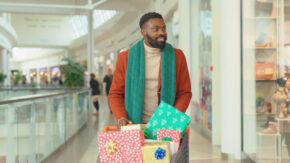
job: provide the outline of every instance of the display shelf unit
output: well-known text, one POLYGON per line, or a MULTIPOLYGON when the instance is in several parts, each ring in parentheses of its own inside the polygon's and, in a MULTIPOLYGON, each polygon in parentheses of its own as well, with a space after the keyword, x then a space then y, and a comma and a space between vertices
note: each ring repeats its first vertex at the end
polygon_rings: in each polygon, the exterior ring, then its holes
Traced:
POLYGON ((264 139, 270 137, 270 138, 273 137, 273 141, 275 145, 275 149, 274 158, 275 162, 280 163, 281 161, 281 153, 282 149, 280 145, 281 143, 281 134, 277 133, 266 134, 259 132, 257 133, 258 141, 258 151, 257 155, 258 159, 266 159, 262 157, 264 156, 263 155, 262 151, 263 145, 265 145, 263 142, 262 144, 263 140, 264 139))
MULTIPOLYGON (((263 162, 263 158, 259 156, 266 156, 262 151, 272 150, 271 156, 266 154, 269 159, 276 159, 272 162, 281 162, 282 159, 289 159, 290 155, 288 152, 290 148, 287 146, 288 150, 282 146, 282 142, 285 137, 290 131, 290 117, 282 118, 278 118, 277 109, 280 104, 273 100, 273 96, 277 91, 278 86, 277 79, 284 78, 287 71, 289 72, 290 62, 290 0, 245 0, 243 3, 243 57, 243 80, 245 89, 243 89, 244 97, 243 95, 244 106, 250 107, 255 106, 256 108, 255 117, 244 111, 243 116, 251 120, 255 123, 255 128, 244 126, 244 131, 245 141, 244 143, 245 149, 257 149, 256 158, 249 156, 258 162, 263 162), (269 124, 274 125, 276 133, 262 133, 263 129, 267 128, 269 124), (264 112, 260 113, 260 108, 265 108, 261 110, 272 112, 270 113, 264 112), (256 135, 254 140, 251 136, 247 137, 249 134, 256 135), (257 146, 251 144, 257 141, 257 146), (288 49, 284 48, 288 45, 288 49)), ((249 155, 253 153, 248 152, 249 155)))

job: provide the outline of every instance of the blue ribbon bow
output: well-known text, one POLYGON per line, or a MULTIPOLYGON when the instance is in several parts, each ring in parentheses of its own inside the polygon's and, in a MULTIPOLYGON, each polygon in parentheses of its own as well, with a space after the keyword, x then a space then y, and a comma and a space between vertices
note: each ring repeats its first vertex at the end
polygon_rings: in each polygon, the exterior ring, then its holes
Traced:
POLYGON ((166 150, 159 147, 158 148, 155 152, 154 154, 156 159, 158 160, 161 159, 162 160, 166 155, 166 150))

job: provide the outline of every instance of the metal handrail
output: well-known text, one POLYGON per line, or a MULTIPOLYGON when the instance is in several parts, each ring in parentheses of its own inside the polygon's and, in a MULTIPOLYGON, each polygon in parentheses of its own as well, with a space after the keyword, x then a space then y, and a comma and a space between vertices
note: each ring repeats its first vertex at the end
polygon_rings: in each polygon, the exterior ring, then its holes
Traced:
POLYGON ((48 93, 33 95, 28 95, 24 97, 15 97, 4 100, 0 100, 0 105, 9 104, 19 102, 31 100, 35 100, 37 99, 51 97, 56 96, 60 96, 68 94, 78 93, 82 93, 88 91, 90 92, 90 89, 88 88, 83 89, 74 90, 67 92, 68 91, 64 92, 48 93))
POLYGON ((84 87, 70 88, 66 87, 60 88, 55 87, 57 88, 27 88, 23 87, 25 88, 0 88, 0 91, 33 91, 48 90, 77 90, 86 88, 88 87, 84 87))

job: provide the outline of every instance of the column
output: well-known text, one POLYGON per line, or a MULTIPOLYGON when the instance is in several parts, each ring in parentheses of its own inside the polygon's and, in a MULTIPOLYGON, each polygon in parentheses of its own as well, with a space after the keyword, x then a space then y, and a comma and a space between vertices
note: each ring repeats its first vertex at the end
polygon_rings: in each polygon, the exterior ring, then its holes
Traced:
POLYGON ((221 18, 220 14, 220 10, 219 6, 220 0, 213 0, 211 1, 212 11, 212 62, 213 66, 212 77, 212 101, 213 113, 214 113, 212 117, 212 144, 215 145, 221 145, 221 97, 220 95, 222 90, 221 89, 221 51, 220 46, 221 48, 220 37, 221 39, 220 28, 221 27, 220 22, 221 18))
POLYGON ((4 85, 10 85, 10 62, 9 64, 10 58, 8 57, 10 57, 7 50, 6 49, 2 49, 1 54, 2 52, 0 59, 1 57, 0 61, 2 66, 1 65, 0 72, 1 72, 5 74, 7 76, 4 82, 4 85))
POLYGON ((221 16, 220 23, 220 35, 221 73, 221 89, 220 93, 221 101, 221 151, 224 153, 231 154, 236 159, 241 159, 241 144, 242 140, 241 133, 241 25, 240 21, 241 19, 240 0, 219 0, 220 16, 221 16))
POLYGON ((191 36, 192 40, 191 53, 190 57, 191 67, 190 65, 191 73, 191 86, 193 91, 192 98, 191 100, 196 102, 200 100, 199 85, 199 25, 200 27, 199 20, 199 8, 200 0, 196 0, 191 2, 191 21, 192 31, 191 36))
MULTIPOLYGON (((4 65, 3 60, 3 56, 4 55, 0 54, 0 73, 3 73, 3 66, 1 65, 4 65)), ((1 46, 0 49, 2 52, 1 46)))
MULTIPOLYGON (((89 10, 88 13, 87 18, 88 22, 88 26, 87 49, 87 69, 88 75, 89 77, 92 72, 93 58, 94 47, 94 43, 93 20, 93 11, 95 10, 89 10)), ((92 102, 89 102, 89 109, 91 112, 92 108, 92 102)), ((88 87, 90 87, 89 82, 90 79, 88 79, 86 84, 84 84, 88 87)), ((91 2, 93 1, 89 0, 89 4, 93 3, 91 2)))
MULTIPOLYGON (((190 64, 191 58, 191 48, 192 42, 191 31, 192 33, 191 26, 191 7, 191 0, 179 0, 178 3, 179 21, 179 33, 178 48, 179 48, 184 52, 187 62, 188 69, 191 76, 192 78, 191 67, 191 62, 190 64)), ((191 105, 189 105, 189 106, 186 113, 187 115, 191 115, 191 105)))
MULTIPOLYGON (((93 34, 94 36, 93 27, 93 10, 89 10, 91 11, 88 11, 87 19, 88 21, 88 34, 87 47, 88 51, 87 54, 87 68, 88 74, 91 74, 92 72, 93 59, 94 43, 94 39, 93 34)), ((86 85, 89 86, 89 79, 87 84, 86 82, 86 85)))
POLYGON ((47 68, 47 76, 49 84, 52 83, 51 75, 51 71, 49 66, 45 67, 47 68))
MULTIPOLYGON (((6 145, 7 151, 6 155, 7 159, 6 161, 9 162, 13 162, 17 161, 15 160, 17 153, 17 143, 18 143, 17 139, 16 139, 18 135, 14 132, 15 130, 16 124, 15 126, 16 119, 15 114, 16 116, 16 109, 14 105, 13 104, 9 104, 8 107, 10 109, 5 109, 6 111, 6 117, 7 131, 7 143, 6 145)), ((5 131, 4 132, 5 134, 5 131)))

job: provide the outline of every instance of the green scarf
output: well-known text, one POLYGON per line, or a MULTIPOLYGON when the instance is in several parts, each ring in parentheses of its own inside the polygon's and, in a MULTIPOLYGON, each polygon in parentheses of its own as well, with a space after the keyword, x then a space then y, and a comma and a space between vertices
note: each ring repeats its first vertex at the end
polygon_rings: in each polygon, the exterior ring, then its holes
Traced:
MULTIPOLYGON (((125 94, 125 106, 128 118, 130 120, 135 124, 141 124, 142 122, 143 105, 144 99, 145 75, 145 65, 144 42, 144 38, 132 46, 129 52, 127 67, 126 77, 125 94)), ((169 44, 167 42, 165 46, 162 50, 161 67, 161 100, 173 106, 175 101, 176 79, 176 72, 175 55, 173 47, 169 44)))

